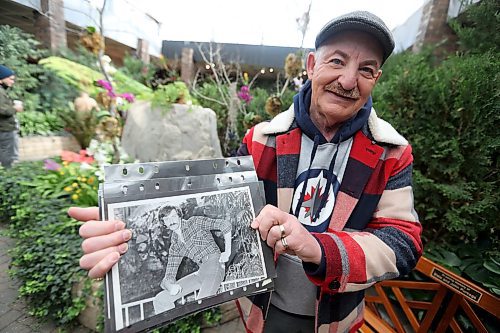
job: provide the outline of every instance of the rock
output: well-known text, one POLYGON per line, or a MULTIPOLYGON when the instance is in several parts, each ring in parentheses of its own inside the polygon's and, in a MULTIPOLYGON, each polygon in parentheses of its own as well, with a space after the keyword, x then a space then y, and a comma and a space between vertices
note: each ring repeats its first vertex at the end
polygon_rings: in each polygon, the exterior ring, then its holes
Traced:
POLYGON ((161 110, 157 108, 152 108, 150 102, 139 101, 133 104, 127 113, 127 117, 122 136, 122 145, 125 151, 132 157, 138 159, 142 162, 177 160, 185 160, 222 157, 220 143, 217 134, 217 122, 215 112, 209 109, 191 105, 173 104, 170 110, 161 110))

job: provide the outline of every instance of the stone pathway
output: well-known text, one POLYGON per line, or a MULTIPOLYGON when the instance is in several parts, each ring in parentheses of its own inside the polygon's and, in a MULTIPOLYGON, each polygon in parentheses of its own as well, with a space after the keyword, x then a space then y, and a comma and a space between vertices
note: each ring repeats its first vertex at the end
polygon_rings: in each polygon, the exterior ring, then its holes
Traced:
MULTIPOLYGON (((26 302, 23 298, 18 298, 18 289, 20 284, 9 276, 8 272, 11 259, 7 251, 14 246, 14 241, 4 235, 7 225, 0 223, 0 332, 5 333, 58 333, 59 331, 56 325, 51 322, 42 322, 38 319, 28 314, 28 308, 26 302)), ((224 323, 217 327, 203 329, 202 333, 246 333, 236 310, 229 302, 221 307, 224 323)), ((82 327, 72 329, 71 333, 88 333, 92 331, 82 327)))

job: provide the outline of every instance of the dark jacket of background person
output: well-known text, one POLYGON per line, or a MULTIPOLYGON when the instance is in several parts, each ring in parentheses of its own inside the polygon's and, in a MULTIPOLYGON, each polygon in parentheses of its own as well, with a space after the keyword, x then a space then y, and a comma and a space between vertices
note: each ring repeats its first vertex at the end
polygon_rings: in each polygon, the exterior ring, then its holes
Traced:
POLYGON ((0 131, 5 132, 16 131, 16 121, 15 117, 16 111, 13 106, 13 101, 8 97, 7 92, 4 86, 0 84, 0 131))

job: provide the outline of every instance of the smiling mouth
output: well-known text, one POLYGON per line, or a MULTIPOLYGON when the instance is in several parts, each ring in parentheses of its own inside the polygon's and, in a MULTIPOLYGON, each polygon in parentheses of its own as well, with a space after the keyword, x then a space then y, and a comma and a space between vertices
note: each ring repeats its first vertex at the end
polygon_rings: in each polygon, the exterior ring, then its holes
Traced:
POLYGON ((342 87, 338 81, 335 81, 325 86, 325 90, 335 94, 336 95, 343 98, 351 100, 358 100, 360 97, 360 93, 358 89, 354 88, 350 90, 346 90, 342 87))

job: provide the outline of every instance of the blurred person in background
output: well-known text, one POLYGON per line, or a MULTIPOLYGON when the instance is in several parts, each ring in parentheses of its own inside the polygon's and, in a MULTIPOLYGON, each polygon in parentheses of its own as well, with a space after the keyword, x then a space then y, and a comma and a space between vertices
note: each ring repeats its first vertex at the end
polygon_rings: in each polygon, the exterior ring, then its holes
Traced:
POLYGON ((18 122, 15 116, 17 112, 23 112, 23 105, 21 101, 11 99, 7 93, 7 89, 11 88, 14 84, 16 79, 14 71, 4 65, 0 65, 0 162, 3 167, 10 168, 14 162, 18 160, 18 133, 19 127, 18 122))

